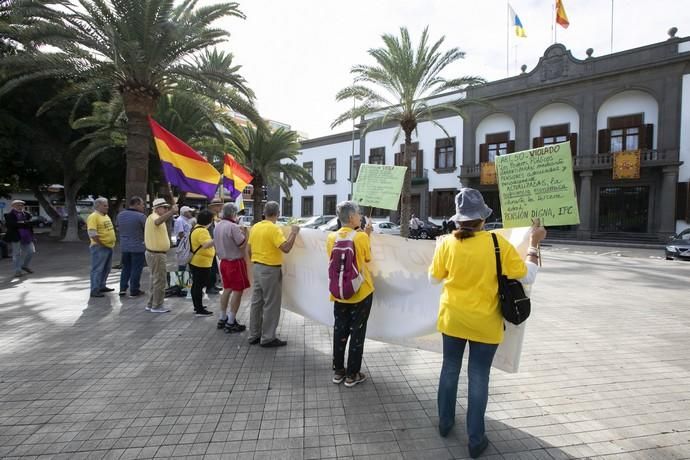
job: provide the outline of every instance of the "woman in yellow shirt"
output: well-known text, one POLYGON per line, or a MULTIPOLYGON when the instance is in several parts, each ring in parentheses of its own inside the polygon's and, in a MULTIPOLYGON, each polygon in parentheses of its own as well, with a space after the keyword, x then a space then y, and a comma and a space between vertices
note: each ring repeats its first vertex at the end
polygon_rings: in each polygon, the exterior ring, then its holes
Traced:
MULTIPOLYGON (((465 345, 469 343, 467 426, 469 454, 476 459, 488 446, 484 423, 488 394, 489 375, 494 355, 503 337, 503 320, 498 303, 498 286, 493 243, 490 233, 483 230, 484 222, 492 213, 479 191, 464 187, 455 197, 456 214, 450 219, 459 223, 460 228, 438 243, 429 273, 431 283, 443 282, 437 327, 443 335, 443 361, 438 390, 439 428, 440 435, 446 437, 454 425, 458 381, 465 345)), ((503 275, 531 284, 536 277, 538 256, 536 248, 547 234, 537 221, 532 229, 527 259, 523 261, 514 247, 504 238, 498 235, 503 275)))
POLYGON ((209 316, 213 313, 207 309, 202 303, 203 295, 203 287, 207 286, 210 278, 211 268, 215 254, 214 242, 208 230, 208 228, 213 221, 214 215, 208 209, 200 212, 197 218, 197 223, 190 232, 190 250, 194 253, 189 264, 192 277, 192 283, 191 294, 196 316, 209 316))

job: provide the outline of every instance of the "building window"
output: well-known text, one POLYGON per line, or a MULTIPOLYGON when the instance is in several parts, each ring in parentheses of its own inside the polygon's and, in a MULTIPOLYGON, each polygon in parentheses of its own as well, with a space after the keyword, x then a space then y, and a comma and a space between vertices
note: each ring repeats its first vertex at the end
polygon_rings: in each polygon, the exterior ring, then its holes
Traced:
POLYGON ((533 138, 532 143, 532 148, 536 148, 569 141, 572 155, 575 156, 577 151, 577 133, 570 133, 570 123, 556 125, 544 126, 540 128, 540 137, 533 138))
POLYGON ((325 176, 324 183, 336 183, 336 159, 326 159, 325 162, 325 176))
POLYGON ((292 217, 293 213, 293 201, 291 197, 290 198, 286 197, 282 197, 282 214, 283 216, 292 217))
POLYGON ((360 166, 361 163, 360 156, 356 155, 358 156, 351 157, 350 160, 350 181, 355 183, 357 179, 360 166))
POLYGON ((636 114, 617 117, 612 117, 608 119, 608 128, 599 131, 599 153, 612 153, 631 150, 644 149, 652 149, 653 145, 653 124, 643 124, 643 114, 636 114))
POLYGON ((374 148, 370 149, 369 162, 371 164, 381 164, 381 165, 385 164, 385 147, 380 147, 378 148, 374 148))
POLYGON ((336 195, 328 195, 323 197, 323 215, 335 215, 336 211, 337 197, 336 195))
MULTIPOLYGON (((416 178, 423 177, 423 150, 418 150, 419 144, 416 142, 411 144, 410 159, 410 170, 412 174, 412 178, 416 178)), ((404 144, 400 144, 400 152, 395 154, 394 161, 395 166, 403 166, 403 157, 405 146, 404 144)))
POLYGON ((302 198, 301 209, 301 217, 308 217, 313 215, 313 197, 311 196, 303 196, 302 198))
POLYGON ((456 169, 455 158, 455 144, 456 140, 453 136, 453 138, 436 139, 435 154, 435 169, 447 172, 451 172, 456 169))
POLYGON ((514 152, 515 147, 515 143, 509 139, 510 133, 508 132, 499 133, 487 134, 485 138, 485 143, 480 145, 480 162, 495 162, 495 158, 498 156, 514 152))
POLYGON ((453 189, 451 190, 432 190, 430 199, 431 203, 431 217, 447 218, 455 213, 455 196, 457 191, 453 189))
POLYGON ((307 172, 313 179, 313 162, 309 161, 311 162, 305 162, 303 163, 303 167, 307 172))

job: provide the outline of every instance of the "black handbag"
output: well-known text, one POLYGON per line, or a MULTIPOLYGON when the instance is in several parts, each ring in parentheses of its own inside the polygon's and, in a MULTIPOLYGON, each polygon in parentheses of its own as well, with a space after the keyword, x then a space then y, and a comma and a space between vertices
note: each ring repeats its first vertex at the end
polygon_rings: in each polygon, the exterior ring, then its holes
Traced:
POLYGON ((518 280, 507 278, 502 272, 500 256, 500 249, 496 235, 491 233, 495 250, 496 266, 498 281, 498 288, 499 300, 502 314, 505 320, 513 324, 518 325, 525 321, 529 316, 531 312, 531 303, 529 298, 525 293, 522 283, 518 280))

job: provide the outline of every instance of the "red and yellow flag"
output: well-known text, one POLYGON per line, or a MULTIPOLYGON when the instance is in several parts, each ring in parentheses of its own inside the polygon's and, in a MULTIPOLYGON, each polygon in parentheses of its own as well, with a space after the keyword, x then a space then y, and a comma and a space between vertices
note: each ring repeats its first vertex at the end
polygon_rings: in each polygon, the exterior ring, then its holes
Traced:
POLYGON ((561 0, 556 0, 556 23, 567 29, 569 25, 569 21, 565 10, 563 4, 561 0))
POLYGON ((231 155, 226 153, 224 159, 223 182, 224 187, 228 190, 230 197, 234 200, 238 198, 242 193, 242 192, 253 179, 253 176, 236 161, 231 155))

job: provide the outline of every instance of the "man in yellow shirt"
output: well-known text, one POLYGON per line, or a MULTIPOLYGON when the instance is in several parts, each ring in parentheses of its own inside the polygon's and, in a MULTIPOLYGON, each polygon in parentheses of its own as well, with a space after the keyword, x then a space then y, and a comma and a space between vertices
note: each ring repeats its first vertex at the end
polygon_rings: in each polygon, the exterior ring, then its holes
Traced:
POLYGON ((153 206, 153 211, 146 221, 144 231, 144 237, 146 250, 145 253, 146 262, 151 271, 150 284, 150 294, 146 310, 156 313, 165 313, 171 311, 163 307, 163 303, 165 295, 166 281, 166 257, 167 253, 170 248, 170 240, 166 223, 177 211, 177 205, 171 206, 162 198, 154 199, 153 206))
MULTIPOLYGON (((352 239, 354 247, 357 270, 362 276, 363 280, 357 291, 350 297, 346 299, 336 298, 331 293, 330 300, 334 302, 333 366, 335 372, 332 382, 338 384, 345 381, 345 386, 350 388, 366 380, 366 375, 360 372, 368 318, 372 307, 374 287, 372 277, 367 264, 371 260, 370 235, 373 229, 371 224, 367 224, 363 231, 356 231, 362 222, 359 207, 355 202, 345 201, 338 204, 336 208, 336 214, 343 226, 337 231, 329 234, 326 247, 328 256, 330 260, 337 239, 341 240, 352 239), (350 341, 347 368, 344 359, 348 337, 350 341)), ((341 273, 345 269, 341 267, 341 273)))
POLYGON ((107 213, 109 208, 108 199, 100 197, 94 201, 94 211, 87 219, 87 229, 90 240, 91 267, 90 282, 90 297, 104 297, 104 293, 115 291, 105 285, 111 268, 113 248, 116 240, 114 228, 111 220, 107 213))
POLYGON ((274 201, 268 201, 264 207, 264 220, 255 225, 251 230, 249 238, 249 252, 253 265, 253 276, 254 280, 250 314, 250 328, 249 343, 253 345, 260 342, 262 347, 277 347, 284 346, 288 343, 276 337, 276 332, 280 318, 282 287, 282 274, 281 269, 283 253, 289 253, 293 246, 300 228, 293 225, 287 240, 276 223, 279 213, 279 204, 274 201))

